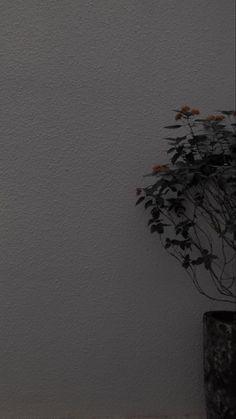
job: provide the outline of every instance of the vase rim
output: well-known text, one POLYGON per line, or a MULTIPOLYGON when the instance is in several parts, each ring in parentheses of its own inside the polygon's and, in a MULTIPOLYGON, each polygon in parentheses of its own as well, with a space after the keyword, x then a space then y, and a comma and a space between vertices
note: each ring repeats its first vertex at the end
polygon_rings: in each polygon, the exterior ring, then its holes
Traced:
POLYGON ((217 321, 225 323, 230 323, 234 321, 236 321, 236 311, 230 310, 211 310, 213 311, 208 311, 203 314, 203 319, 207 319, 211 318, 217 321))

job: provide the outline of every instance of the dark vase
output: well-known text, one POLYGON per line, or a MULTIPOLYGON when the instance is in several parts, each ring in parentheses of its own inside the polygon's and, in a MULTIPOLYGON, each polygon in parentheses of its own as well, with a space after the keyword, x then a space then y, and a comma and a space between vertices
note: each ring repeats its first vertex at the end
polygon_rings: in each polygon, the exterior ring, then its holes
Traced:
POLYGON ((204 376, 205 394, 207 419, 236 419, 236 312, 230 311, 214 311, 204 313, 203 320, 203 335, 204 357, 204 376))

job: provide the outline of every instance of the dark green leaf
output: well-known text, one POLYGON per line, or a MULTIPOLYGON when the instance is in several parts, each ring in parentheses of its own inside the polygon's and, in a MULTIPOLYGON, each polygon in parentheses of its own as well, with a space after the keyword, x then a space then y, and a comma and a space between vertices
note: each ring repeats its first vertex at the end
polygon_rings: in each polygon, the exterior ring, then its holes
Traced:
POLYGON ((185 254, 184 260, 182 264, 182 265, 186 270, 190 265, 190 256, 188 253, 186 256, 185 254))
POLYGON ((166 238, 166 242, 164 247, 166 248, 164 249, 168 249, 171 245, 171 242, 169 238, 166 238))
POLYGON ((166 126, 163 128, 172 129, 176 129, 182 127, 182 125, 177 124, 175 125, 166 126))
POLYGON ((202 264, 204 259, 202 258, 204 257, 198 257, 197 259, 192 261, 192 265, 198 265, 202 264))
POLYGON ((148 200, 145 204, 145 209, 146 209, 151 206, 153 205, 153 201, 152 200, 148 200))
POLYGON ((164 232, 163 224, 158 224, 157 227, 157 231, 159 234, 163 234, 164 232))
POLYGON ((140 196, 138 200, 137 200, 135 205, 137 205, 141 203, 145 198, 143 195, 141 198, 140 196))
POLYGON ((167 154, 169 154, 176 150, 176 147, 171 147, 167 152, 167 154))
POLYGON ((193 153, 191 152, 189 152, 185 157, 187 162, 193 164, 195 160, 194 157, 193 153))
POLYGON ((171 160, 172 164, 176 164, 175 163, 179 157, 181 155, 179 153, 175 153, 171 160))
POLYGON ((153 208, 151 211, 151 215, 152 213, 153 218, 158 219, 159 219, 160 215, 160 212, 157 208, 153 208))
POLYGON ((219 112, 223 114, 228 116, 233 114, 235 112, 232 110, 233 111, 221 110, 216 111, 219 112))
POLYGON ((152 223, 150 230, 151 233, 153 233, 157 231, 157 226, 153 224, 152 223))

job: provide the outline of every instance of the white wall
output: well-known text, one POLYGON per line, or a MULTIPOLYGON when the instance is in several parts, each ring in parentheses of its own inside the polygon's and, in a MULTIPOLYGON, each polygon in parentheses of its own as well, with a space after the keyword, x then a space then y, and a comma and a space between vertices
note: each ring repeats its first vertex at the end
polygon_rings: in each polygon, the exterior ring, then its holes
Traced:
POLYGON ((201 350, 201 319, 204 311, 222 307, 207 301, 197 294, 184 272, 161 248, 157 237, 151 236, 147 228, 147 215, 141 207, 135 207, 135 188, 141 184, 143 175, 155 164, 165 160, 162 126, 172 122, 172 109, 187 103, 209 113, 220 108, 234 108, 234 0, 228 0, 84 0, 2 0, 0 6, 1 32, 1 74, 0 78, 1 110, 1 162, 0 241, 1 245, 0 278, 0 418, 12 415, 106 414, 110 415, 199 414, 203 409, 201 350))

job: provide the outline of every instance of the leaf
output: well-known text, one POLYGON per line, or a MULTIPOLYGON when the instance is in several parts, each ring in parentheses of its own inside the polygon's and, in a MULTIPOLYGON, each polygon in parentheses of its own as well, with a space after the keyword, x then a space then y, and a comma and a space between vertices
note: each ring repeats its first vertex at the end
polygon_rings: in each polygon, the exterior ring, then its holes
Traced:
POLYGON ((197 259, 192 261, 192 263, 191 261, 192 265, 199 265, 203 263, 204 258, 202 257, 198 257, 197 259))
POLYGON ((155 224, 156 225, 152 224, 150 230, 150 231, 152 234, 157 231, 157 225, 155 224))
POLYGON ((173 239, 172 241, 171 239, 171 244, 174 245, 180 246, 178 245, 180 245, 180 241, 175 239, 173 239))
POLYGON ((176 148, 175 147, 171 147, 167 152, 167 154, 169 154, 176 150, 176 148))
POLYGON ((228 116, 233 114, 235 112, 232 110, 233 111, 221 110, 216 111, 219 112, 223 114, 228 116))
POLYGON ((146 209, 151 206, 153 205, 153 201, 151 199, 149 200, 145 203, 145 209, 146 209))
MULTIPOLYGON (((164 201, 163 197, 159 195, 159 196, 156 197, 156 204, 161 207, 164 205, 164 201)), ((164 189, 163 187, 162 190, 164 189)))
POLYGON ((151 213, 153 217, 153 218, 158 219, 159 219, 160 215, 160 211, 156 208, 154 207, 151 211, 151 213))
POLYGON ((208 270, 211 268, 211 259, 208 257, 207 256, 204 260, 204 265, 207 271, 208 270))
POLYGON ((171 163, 174 164, 175 164, 175 163, 179 157, 181 155, 179 153, 175 153, 171 160, 171 163))
POLYGON ((184 261, 182 264, 182 265, 186 270, 190 265, 190 263, 188 261, 184 261))
POLYGON ((164 249, 168 249, 171 245, 171 240, 168 238, 166 238, 166 242, 164 247, 166 248, 164 249))
POLYGON ((159 234, 163 234, 164 233, 164 229, 163 224, 158 224, 156 229, 159 234))
POLYGON ((141 197, 137 200, 135 205, 137 206, 138 205, 146 198, 143 196, 141 197))
POLYGON ((186 161, 189 163, 193 164, 195 160, 194 161, 194 156, 192 152, 190 152, 184 157, 186 157, 186 161))
POLYGON ((183 229, 182 234, 182 235, 186 240, 188 237, 188 229, 183 229))
POLYGON ((166 126, 163 128, 170 129, 177 129, 183 126, 181 125, 178 124, 174 125, 166 126))
POLYGON ((184 258, 184 260, 182 264, 182 265, 186 270, 190 265, 190 256, 188 253, 184 258))

